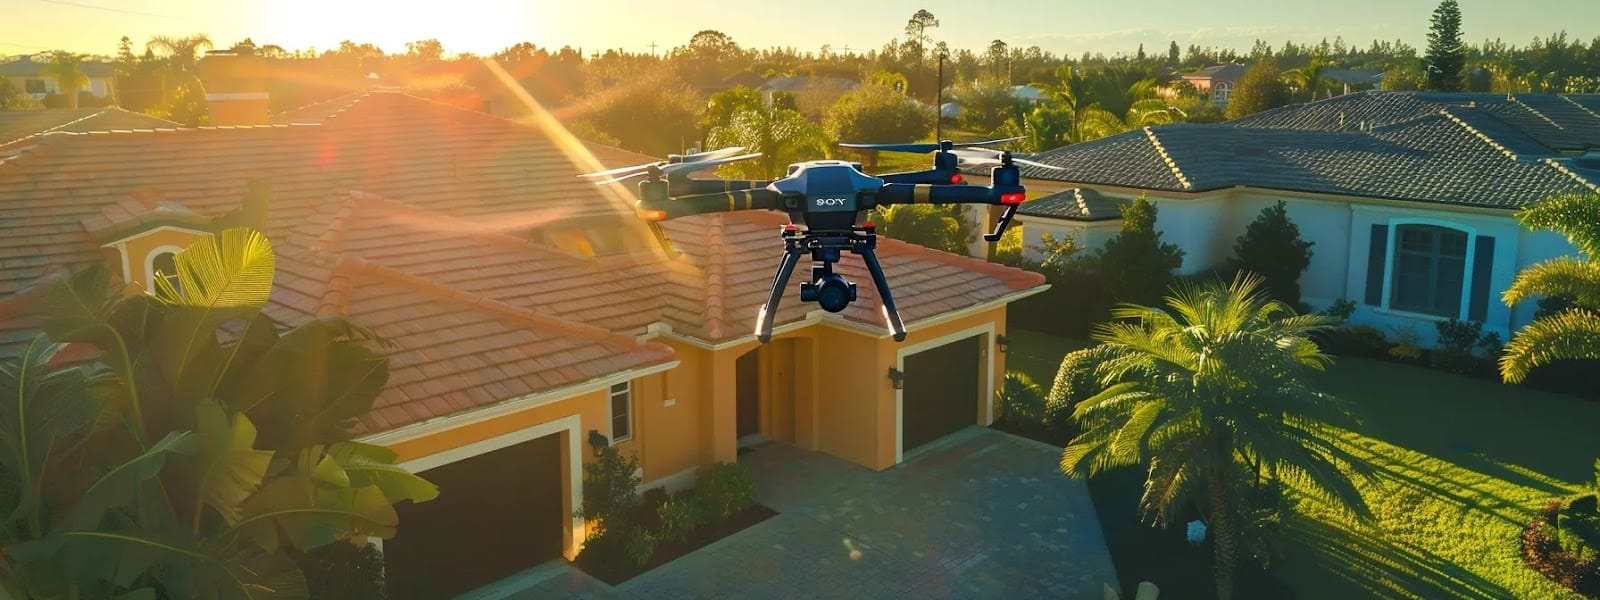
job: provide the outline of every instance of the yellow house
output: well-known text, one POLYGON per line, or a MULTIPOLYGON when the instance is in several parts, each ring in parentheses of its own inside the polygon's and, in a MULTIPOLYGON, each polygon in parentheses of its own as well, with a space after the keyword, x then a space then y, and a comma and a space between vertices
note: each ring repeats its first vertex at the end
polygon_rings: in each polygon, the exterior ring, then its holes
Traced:
MULTIPOLYGON (((701 216, 665 222, 670 252, 645 235, 627 206, 610 203, 580 179, 572 145, 552 133, 398 94, 373 90, 265 119, 238 105, 212 113, 268 123, 195 129, 45 134, 0 147, 0 273, 0 294, 12 295, 58 268, 108 259, 128 282, 150 287, 175 250, 245 212, 262 216, 280 259, 268 316, 288 327, 327 314, 348 317, 394 342, 389 383, 360 425, 364 439, 395 449, 407 466, 442 486, 439 500, 401 507, 402 533, 383 544, 392 588, 425 597, 463 591, 553 558, 576 556, 583 541, 581 469, 600 443, 637 455, 646 487, 688 488, 702 466, 735 459, 740 446, 771 439, 834 455, 873 469, 890 469, 918 447, 959 428, 992 422, 994 389, 1003 375, 1007 304, 1045 289, 1039 275, 884 239, 878 251, 910 333, 898 344, 883 330, 871 292, 838 316, 786 297, 770 344, 757 343, 752 330, 778 255, 781 214, 753 212, 701 216), (272 191, 238 202, 254 182, 269 183, 272 191)), ((0 354, 29 336, 30 322, 0 318, 0 354)), ((578 150, 614 166, 642 160, 614 149, 579 143, 578 150)), ((240 100, 265 108, 255 96, 208 88, 213 103, 240 100)), ((838 270, 854 281, 868 278, 859 261, 845 261, 838 270)))

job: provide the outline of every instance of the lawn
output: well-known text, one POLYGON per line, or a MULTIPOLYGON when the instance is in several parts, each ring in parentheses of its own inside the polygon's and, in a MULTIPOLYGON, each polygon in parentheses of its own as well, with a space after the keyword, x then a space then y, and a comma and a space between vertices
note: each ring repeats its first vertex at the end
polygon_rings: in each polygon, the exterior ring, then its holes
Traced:
MULTIPOLYGON (((1363 422, 1357 431, 1336 431, 1337 441, 1371 466, 1371 477, 1357 484, 1377 517, 1370 523, 1354 523, 1308 500, 1299 501, 1299 515, 1285 523, 1284 559, 1277 572, 1301 598, 1421 597, 1430 598, 1567 598, 1576 596, 1526 567, 1519 556, 1518 534, 1551 497, 1575 493, 1593 481, 1592 465, 1600 452, 1600 403, 1400 365, 1354 358, 1342 358, 1319 379, 1323 389, 1351 402, 1363 422)), ((1013 329, 1008 354, 1011 369, 1025 372, 1047 387, 1060 357, 1085 342, 1013 329)), ((1101 514, 1132 513, 1113 509, 1101 514)))

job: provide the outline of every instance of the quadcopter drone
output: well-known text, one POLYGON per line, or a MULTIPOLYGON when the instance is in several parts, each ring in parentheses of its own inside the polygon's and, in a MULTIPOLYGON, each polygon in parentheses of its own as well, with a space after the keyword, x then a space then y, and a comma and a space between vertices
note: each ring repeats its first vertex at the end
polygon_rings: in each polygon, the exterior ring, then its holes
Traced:
POLYGON ((689 178, 690 173, 760 156, 737 147, 685 155, 670 155, 668 160, 581 175, 603 185, 640 177, 636 214, 652 223, 690 215, 740 210, 782 210, 791 221, 781 229, 784 252, 767 301, 758 314, 755 333, 762 344, 771 340, 776 310, 800 257, 809 253, 812 261, 811 280, 800 285, 801 301, 814 302, 830 313, 841 312, 857 299, 857 286, 832 270, 844 251, 861 256, 877 288, 887 329, 898 342, 907 336, 876 254, 875 224, 863 220, 862 212, 879 207, 906 204, 985 204, 1006 206, 993 231, 984 235, 985 241, 999 241, 1025 197, 1017 164, 1057 169, 1051 166, 1011 157, 1011 153, 981 147, 1018 138, 957 144, 947 140, 935 143, 893 144, 840 144, 853 149, 935 154, 933 169, 871 176, 863 172, 859 163, 836 160, 816 160, 790 164, 785 177, 774 180, 705 179, 689 178), (989 187, 967 186, 959 167, 993 165, 989 187))

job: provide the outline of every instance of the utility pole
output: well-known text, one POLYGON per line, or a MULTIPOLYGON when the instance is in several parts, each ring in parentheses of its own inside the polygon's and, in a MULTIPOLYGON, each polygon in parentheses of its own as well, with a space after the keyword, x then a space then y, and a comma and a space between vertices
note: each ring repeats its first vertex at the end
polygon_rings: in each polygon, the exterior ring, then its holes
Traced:
POLYGON ((648 46, 650 49, 652 58, 656 56, 656 51, 658 44, 652 41, 648 46))

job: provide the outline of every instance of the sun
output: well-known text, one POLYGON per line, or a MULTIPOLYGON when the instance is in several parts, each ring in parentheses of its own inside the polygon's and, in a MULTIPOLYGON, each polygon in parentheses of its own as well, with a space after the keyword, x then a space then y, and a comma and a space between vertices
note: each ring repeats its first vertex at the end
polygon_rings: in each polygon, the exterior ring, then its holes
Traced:
POLYGON ((530 2, 526 0, 455 0, 448 2, 383 1, 365 0, 281 0, 263 3, 255 20, 261 32, 254 38, 257 43, 272 43, 290 49, 315 48, 320 51, 336 48, 343 40, 374 44, 391 54, 405 52, 407 42, 431 38, 440 40, 447 54, 466 52, 489 54, 520 41, 539 42, 547 33, 538 17, 545 2, 530 2))

